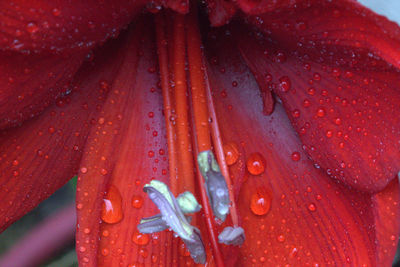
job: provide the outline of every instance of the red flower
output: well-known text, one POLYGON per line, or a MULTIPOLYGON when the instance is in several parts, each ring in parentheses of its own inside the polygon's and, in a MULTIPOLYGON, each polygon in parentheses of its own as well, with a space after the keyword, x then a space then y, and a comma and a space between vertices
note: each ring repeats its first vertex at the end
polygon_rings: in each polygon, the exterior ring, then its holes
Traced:
POLYGON ((143 186, 153 178, 169 183, 175 196, 185 190, 191 191, 199 199, 207 198, 202 182, 196 182, 193 170, 196 146, 190 137, 196 137, 199 151, 211 149, 210 131, 202 129, 212 126, 214 151, 218 155, 218 142, 223 141, 233 185, 229 192, 236 203, 224 224, 218 227, 207 211, 207 202, 201 203, 205 211, 191 223, 199 228, 209 263, 243 266, 308 266, 389 266, 393 260, 400 229, 398 172, 400 167, 400 117, 396 116, 399 104, 400 33, 398 26, 352 1, 266 1, 239 0, 235 2, 216 0, 207 1, 211 24, 225 27, 209 27, 201 15, 202 42, 198 36, 195 12, 185 16, 168 11, 143 16, 142 10, 159 11, 161 5, 182 13, 188 12, 189 3, 170 0, 152 2, 140 1, 17 1, 0 3, 0 89, 0 126, 2 130, 0 147, 1 187, 0 223, 2 231, 78 173, 77 202, 78 217, 77 250, 81 266, 174 266, 193 263, 182 242, 166 231, 149 235, 137 232, 139 220, 159 212, 143 191, 143 186), (245 241, 241 247, 217 244, 216 235, 225 227, 237 224, 244 229, 245 241), (215 119, 208 124, 207 105, 213 102, 198 90, 210 83, 221 136, 215 138, 215 119), (169 107, 161 88, 168 88, 170 77, 175 91, 169 107), (186 98, 187 74, 193 100, 186 98), (200 49, 204 43, 204 59, 200 49))

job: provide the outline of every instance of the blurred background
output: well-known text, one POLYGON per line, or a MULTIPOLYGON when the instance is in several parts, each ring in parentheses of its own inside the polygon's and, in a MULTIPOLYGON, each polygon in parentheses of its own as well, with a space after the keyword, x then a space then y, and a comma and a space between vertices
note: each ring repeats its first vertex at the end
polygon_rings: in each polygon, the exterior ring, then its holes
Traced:
POLYGON ((4 259, 4 253, 8 252, 12 248, 17 252, 22 253, 14 253, 8 257, 10 263, 11 257, 21 257, 21 254, 25 254, 28 250, 33 249, 36 258, 42 258, 41 264, 30 264, 23 267, 34 267, 38 266, 45 267, 77 267, 78 263, 75 250, 75 242, 71 227, 71 221, 75 222, 75 215, 71 211, 71 205, 74 213, 75 209, 76 176, 73 179, 49 198, 43 202, 36 208, 9 227, 7 230, 0 234, 0 267, 17 267, 15 266, 5 266, 4 259), (66 227, 71 230, 66 236, 62 237, 57 241, 60 243, 60 248, 52 246, 40 256, 35 251, 35 245, 31 241, 36 239, 41 236, 44 237, 50 235, 59 234, 51 232, 46 233, 46 228, 56 225, 64 229, 60 231, 65 231, 66 227), (64 221, 67 225, 61 225, 64 221))

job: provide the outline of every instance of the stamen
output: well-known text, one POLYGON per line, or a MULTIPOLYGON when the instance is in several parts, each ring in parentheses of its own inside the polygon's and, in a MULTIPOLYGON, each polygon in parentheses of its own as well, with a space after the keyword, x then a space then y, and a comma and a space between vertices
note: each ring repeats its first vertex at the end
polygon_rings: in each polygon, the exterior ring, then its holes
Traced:
MULTIPOLYGON (((187 17, 187 40, 188 52, 189 70, 191 86, 192 102, 192 126, 194 135, 193 136, 194 149, 196 156, 199 152, 204 151, 211 150, 211 142, 208 118, 208 112, 206 100, 204 80, 204 74, 202 70, 201 61, 202 57, 200 33, 198 28, 197 15, 197 11, 194 5, 194 9, 187 17)), ((201 176, 198 164, 196 164, 198 182, 203 205, 206 223, 213 251, 215 261, 217 266, 224 266, 224 263, 217 239, 215 226, 211 210, 210 210, 208 198, 203 185, 203 180, 201 176)))
POLYGON ((234 245, 238 246, 242 245, 245 240, 245 237, 243 228, 239 227, 232 227, 228 226, 222 231, 218 237, 220 243, 223 243, 227 245, 234 245))
POLYGON ((190 135, 189 130, 188 108, 187 91, 187 84, 185 66, 186 59, 185 56, 186 51, 184 22, 185 22, 184 16, 180 14, 176 14, 174 20, 174 60, 173 58, 174 65, 175 99, 177 135, 177 147, 179 152, 178 155, 179 160, 178 175, 184 182, 185 187, 181 185, 178 192, 181 192, 185 190, 194 191, 194 176, 193 159, 190 135))
POLYGON ((189 71, 193 104, 194 121, 196 126, 196 130, 199 152, 211 150, 211 143, 208 108, 207 105, 207 101, 204 78, 204 72, 202 66, 202 55, 200 33, 197 24, 196 10, 188 16, 187 44, 188 50, 189 71))
POLYGON ((188 213, 194 213, 200 211, 201 207, 192 193, 188 191, 185 191, 177 197, 177 202, 183 213, 187 214, 188 213))
POLYGON ((215 216, 223 222, 225 219, 229 211, 229 204, 230 204, 228 188, 225 179, 222 175, 219 167, 211 151, 203 151, 198 154, 198 162, 199 168, 206 182, 207 194, 212 206, 213 211, 215 216))
POLYGON ((161 12, 155 15, 156 34, 157 42, 157 48, 159 63, 160 74, 161 84, 163 99, 163 103, 166 125, 167 138, 168 152, 169 168, 170 176, 170 183, 172 192, 176 194, 178 192, 177 187, 177 158, 175 140, 174 140, 176 135, 174 126, 172 123, 171 118, 173 118, 172 110, 173 106, 170 87, 169 81, 171 76, 168 69, 168 53, 167 49, 168 41, 166 38, 165 30, 164 28, 166 24, 164 14, 165 13, 161 12))
POLYGON ((138 230, 142 233, 153 233, 159 230, 164 230, 166 225, 172 229, 183 241, 188 249, 194 261, 197 263, 205 264, 206 260, 206 255, 204 245, 201 238, 199 230, 191 225, 190 224, 187 219, 173 194, 165 184, 156 180, 152 180, 150 184, 146 184, 143 189, 158 208, 162 214, 151 217, 142 219, 141 223, 138 226, 138 230))
POLYGON ((203 61, 202 59, 203 64, 205 81, 206 87, 207 101, 211 119, 212 119, 211 128, 212 139, 221 171, 225 179, 228 188, 230 203, 230 214, 233 224, 236 228, 239 224, 238 215, 236 207, 236 203, 233 192, 233 187, 230 176, 228 167, 225 158, 222 141, 215 109, 212 96, 210 83, 208 74, 206 61, 203 55, 203 61))

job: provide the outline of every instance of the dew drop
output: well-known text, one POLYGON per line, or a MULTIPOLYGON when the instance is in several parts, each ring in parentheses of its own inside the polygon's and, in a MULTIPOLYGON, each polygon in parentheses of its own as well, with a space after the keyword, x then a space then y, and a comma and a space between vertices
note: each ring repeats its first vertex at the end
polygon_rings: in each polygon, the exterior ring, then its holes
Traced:
POLYGON ((268 213, 270 209, 271 205, 272 198, 270 193, 268 192, 266 188, 262 187, 258 187, 251 197, 250 208, 252 212, 256 215, 264 215, 268 213))
POLYGON ((111 185, 106 195, 103 200, 101 219, 105 222, 111 224, 117 223, 121 221, 123 217, 122 204, 122 199, 121 195, 119 191, 115 186, 111 185))
POLYGON ((39 28, 37 24, 33 22, 31 22, 27 24, 26 29, 30 34, 33 34, 39 31, 39 28))
POLYGON ((132 236, 132 240, 135 244, 140 245, 147 245, 149 242, 149 236, 147 234, 143 234, 139 232, 135 232, 132 236))
POLYGON ((239 152, 237 144, 233 142, 230 142, 223 145, 224 155, 225 153, 225 158, 227 165, 232 165, 237 162, 237 161, 239 157, 239 152))
POLYGON ((143 197, 141 196, 136 195, 132 197, 132 201, 131 203, 134 208, 140 209, 143 205, 143 197))
POLYGON ((284 235, 281 235, 277 236, 277 241, 282 243, 283 242, 285 241, 285 236, 284 235))
POLYGON ((324 108, 318 108, 317 113, 317 117, 321 117, 320 118, 324 117, 326 113, 324 108))
POLYGON ((288 92, 290 90, 291 86, 291 82, 289 78, 290 77, 284 76, 279 79, 279 88, 284 92, 288 92))
POLYGON ((308 207, 308 210, 313 212, 316 211, 316 207, 314 203, 310 203, 308 207))
POLYGON ((299 161, 301 157, 300 153, 296 151, 292 153, 291 158, 293 161, 299 161))
POLYGON ((257 153, 252 153, 248 158, 246 163, 247 169, 252 175, 259 175, 265 172, 265 165, 266 163, 264 158, 260 153, 256 152, 257 153))

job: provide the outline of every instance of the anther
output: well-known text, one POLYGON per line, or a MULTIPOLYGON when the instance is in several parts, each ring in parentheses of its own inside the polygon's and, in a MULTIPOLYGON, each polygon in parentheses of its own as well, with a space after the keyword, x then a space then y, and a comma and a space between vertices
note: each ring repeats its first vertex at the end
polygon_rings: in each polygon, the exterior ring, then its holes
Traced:
POLYGON ((197 158, 200 170, 204 178, 208 196, 215 216, 222 221, 225 221, 226 217, 229 212, 229 204, 230 204, 228 187, 227 186, 225 179, 221 173, 212 151, 208 150, 199 153, 197 158))
MULTIPOLYGON (((197 263, 205 264, 206 260, 206 255, 204 245, 201 238, 199 230, 190 224, 178 202, 168 187, 168 186, 161 182, 153 179, 150 184, 146 184, 143 189, 158 208, 161 214, 142 219, 140 224, 137 226, 139 231, 142 233, 152 233, 164 230, 170 228, 182 239, 189 251, 193 260, 197 263)), ((181 202, 185 210, 192 212, 195 210, 199 210, 199 206, 193 195, 189 192, 187 192, 180 198, 185 198, 181 202)))

